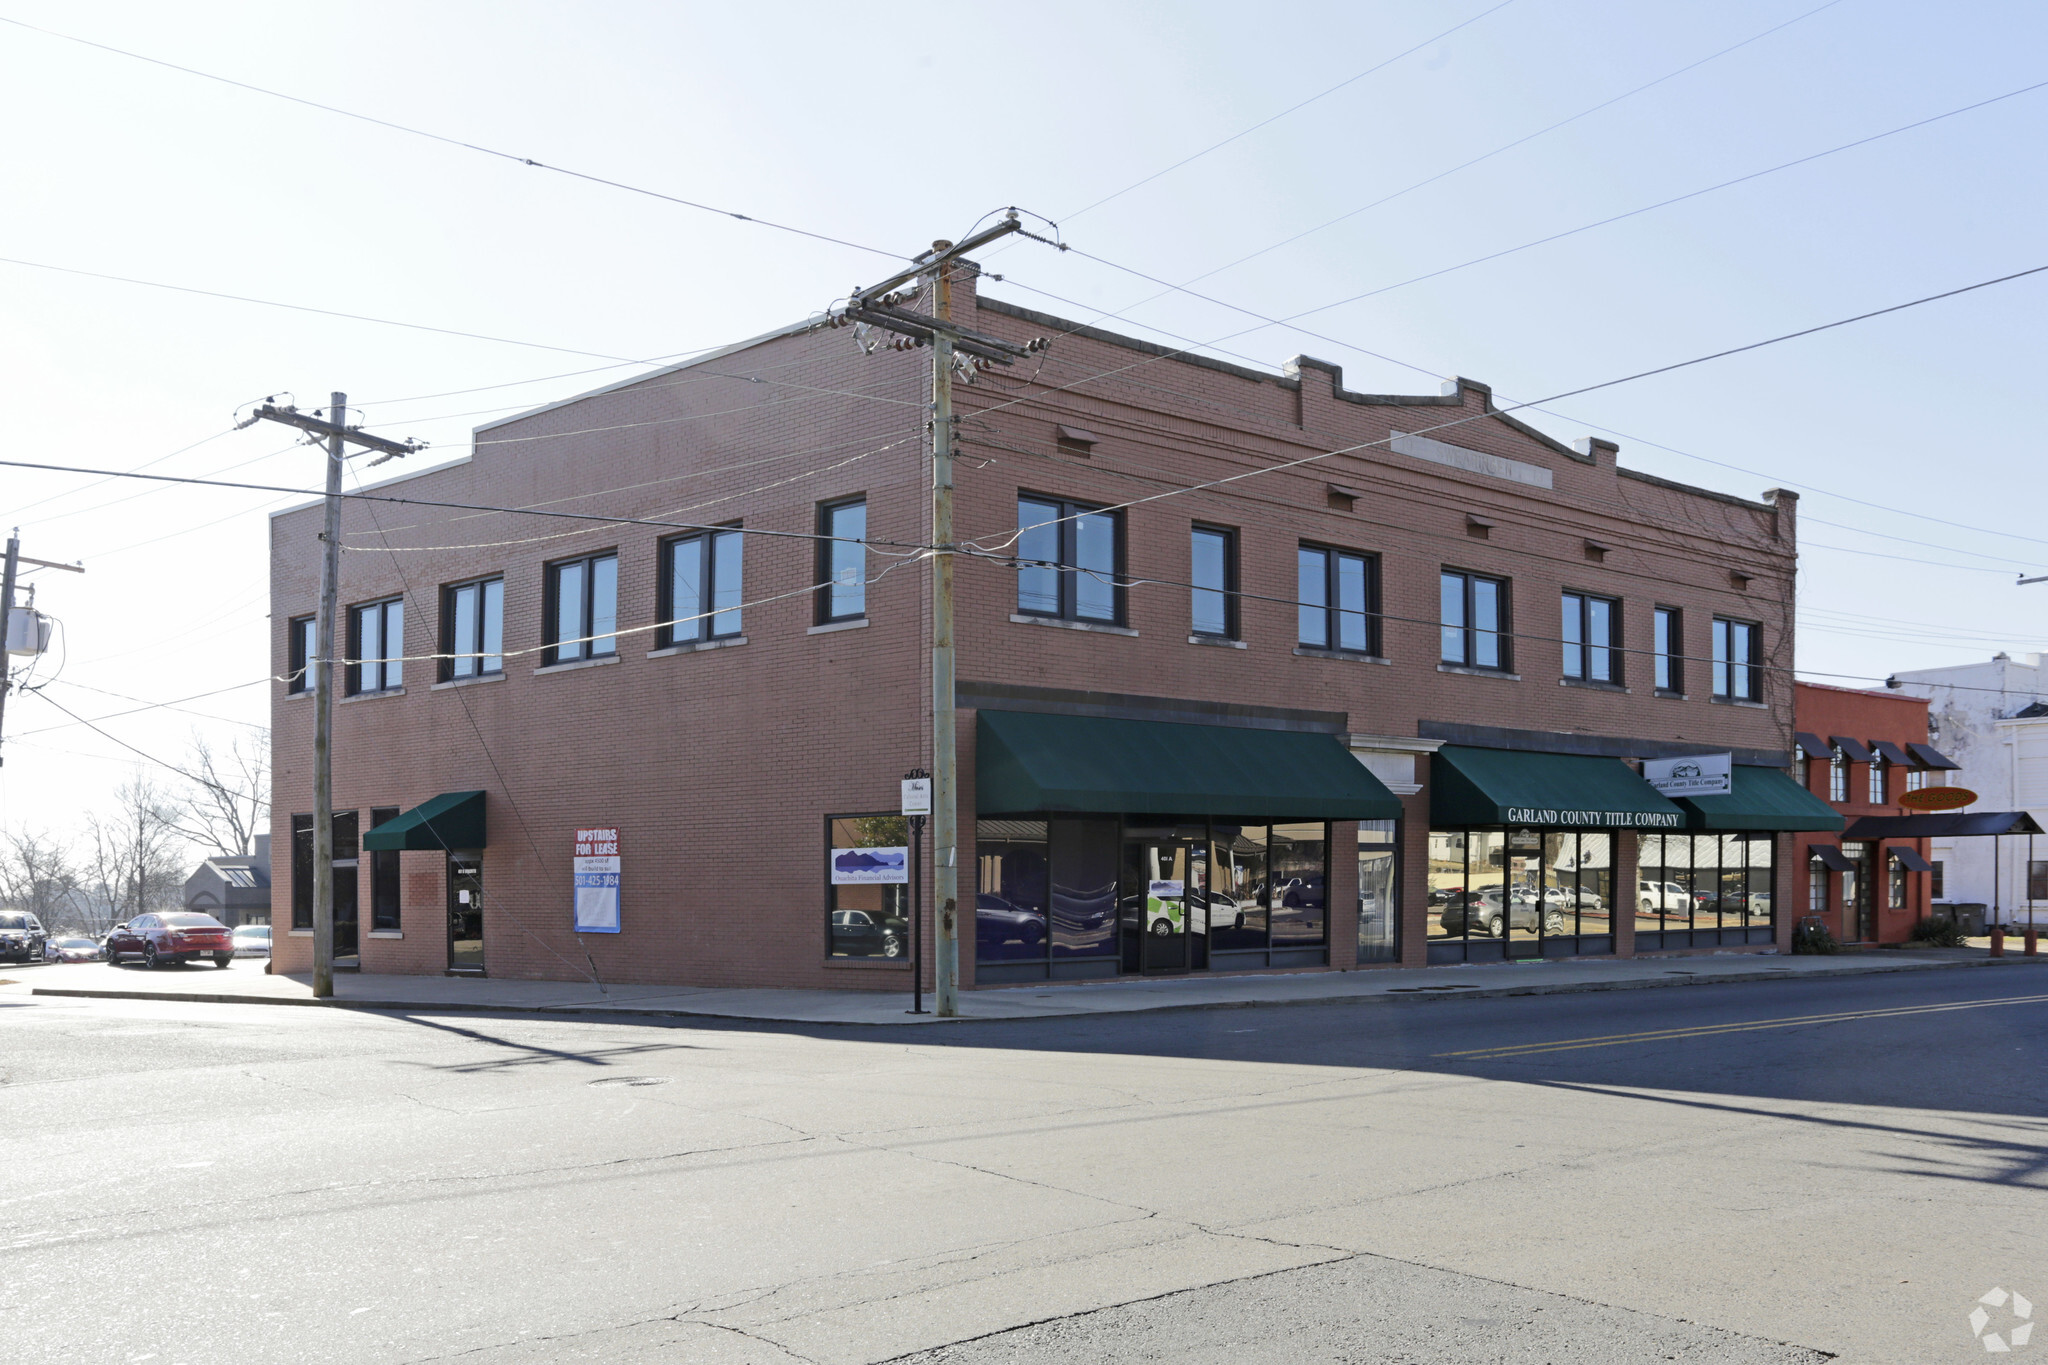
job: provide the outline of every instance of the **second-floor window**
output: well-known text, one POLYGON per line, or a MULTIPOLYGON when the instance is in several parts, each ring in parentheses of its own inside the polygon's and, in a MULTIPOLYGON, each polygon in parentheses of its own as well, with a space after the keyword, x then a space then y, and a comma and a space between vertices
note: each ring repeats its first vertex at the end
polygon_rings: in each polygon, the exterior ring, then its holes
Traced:
POLYGON ((1882 759, 1874 755, 1868 767, 1868 803, 1874 805, 1886 805, 1886 788, 1885 765, 1882 759))
POLYGON ((1613 599, 1566 592, 1562 597, 1563 675, 1568 678, 1609 683, 1620 681, 1615 647, 1618 631, 1619 603, 1613 599))
POLYGON ((1197 525, 1191 529, 1191 632, 1196 635, 1222 639, 1237 639, 1239 632, 1237 585, 1236 533, 1232 530, 1197 525))
POLYGON ((1298 548, 1298 641, 1303 646, 1369 654, 1378 653, 1376 634, 1377 560, 1371 556, 1312 546, 1298 548))
POLYGON ((678 538, 664 543, 660 611, 665 624, 657 636, 657 647, 736 637, 742 633, 744 535, 737 527, 678 538))
POLYGON ((1460 572, 1444 571, 1440 580, 1440 657, 1443 663, 1503 671, 1509 668, 1510 655, 1507 646, 1507 584, 1501 580, 1460 572))
POLYGON ((352 695, 396 689, 402 685, 403 625, 403 604, 400 598, 353 607, 349 612, 348 651, 345 692, 352 695))
POLYGON ((1117 579, 1122 558, 1122 515, 1073 502, 1020 496, 1018 504, 1018 613, 1106 624, 1121 624, 1123 591, 1117 579))
POLYGON ((867 578, 865 540, 867 525, 867 508, 864 498, 826 504, 819 507, 818 526, 818 554, 821 588, 818 607, 818 624, 865 618, 865 587, 867 578))
POLYGON ((615 552, 600 554, 552 564, 547 567, 544 612, 547 630, 543 660, 548 665, 615 655, 616 649, 618 560, 615 552))
POLYGON ((1681 692, 1683 688, 1682 661, 1682 617, 1679 609, 1660 607, 1653 612, 1653 631, 1654 687, 1661 691, 1681 692))
POLYGON ((309 667, 316 653, 316 618, 312 616, 290 618, 287 627, 287 693, 295 694, 311 691, 314 685, 314 677, 309 667))
POLYGON ((447 681, 496 674, 503 672, 503 579, 491 579, 448 587, 443 592, 443 631, 442 652, 450 657, 441 660, 441 679, 447 681))
POLYGON ((1844 803, 1848 800, 1849 771, 1849 759, 1837 748, 1831 755, 1829 766, 1829 798, 1831 802, 1844 803))
POLYGON ((1760 626, 1716 617, 1713 622, 1713 693, 1718 698, 1746 701, 1760 701, 1759 671, 1758 666, 1760 626))

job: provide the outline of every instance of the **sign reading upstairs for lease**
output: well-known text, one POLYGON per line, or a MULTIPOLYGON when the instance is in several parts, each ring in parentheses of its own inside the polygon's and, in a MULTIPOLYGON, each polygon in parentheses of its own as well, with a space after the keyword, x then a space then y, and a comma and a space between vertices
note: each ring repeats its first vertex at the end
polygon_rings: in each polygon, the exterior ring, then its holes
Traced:
POLYGON ((618 827, 576 829, 573 863, 575 933, 620 933, 620 841, 618 827))

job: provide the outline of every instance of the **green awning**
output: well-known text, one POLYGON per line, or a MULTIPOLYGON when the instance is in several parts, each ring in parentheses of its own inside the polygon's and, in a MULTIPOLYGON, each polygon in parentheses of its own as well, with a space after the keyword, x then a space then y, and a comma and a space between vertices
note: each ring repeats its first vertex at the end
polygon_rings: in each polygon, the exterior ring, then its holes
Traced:
POLYGON ((364 850, 423 850, 434 851, 479 849, 486 846, 485 797, 483 790, 444 793, 365 832, 360 840, 364 850))
POLYGON ((1732 768, 1731 792, 1725 795, 1675 798, 1686 813, 1688 828, 1702 831, 1789 831, 1840 832, 1846 824, 1842 816, 1780 769, 1735 764, 1732 768))
POLYGON ((1432 757, 1431 820, 1438 827, 1519 825, 1585 829, 1682 829, 1685 813, 1616 758, 1452 746, 1444 746, 1432 757))
POLYGON ((1332 735, 1226 726, 988 710, 980 710, 977 723, 976 808, 984 816, 1037 812, 1152 813, 1313 820, 1392 819, 1402 815, 1401 802, 1332 735))

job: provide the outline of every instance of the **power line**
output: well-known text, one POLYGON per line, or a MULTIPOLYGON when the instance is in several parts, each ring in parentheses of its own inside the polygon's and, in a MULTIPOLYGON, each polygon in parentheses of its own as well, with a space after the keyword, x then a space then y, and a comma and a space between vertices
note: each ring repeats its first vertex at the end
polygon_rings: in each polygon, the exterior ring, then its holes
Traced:
POLYGON ((548 163, 520 155, 212 73, 0 15, 0 21, 19 28, 250 92, 541 170, 820 241, 899 260, 906 258, 894 253, 809 230, 548 163))
POLYGON ((78 715, 60 702, 39 691, 31 693, 61 711, 103 738, 144 759, 195 783, 236 799, 249 801, 259 805, 268 806, 268 801, 230 788, 181 768, 122 740, 101 728, 92 721, 78 715))

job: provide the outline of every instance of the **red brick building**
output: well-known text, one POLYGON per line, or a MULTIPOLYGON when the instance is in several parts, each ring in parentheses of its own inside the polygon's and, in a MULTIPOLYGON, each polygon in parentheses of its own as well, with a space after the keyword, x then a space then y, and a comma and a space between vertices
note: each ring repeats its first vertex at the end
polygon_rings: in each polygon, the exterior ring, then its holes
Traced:
MULTIPOLYGON (((1791 778, 1795 494, 1731 497, 1620 468, 1612 442, 1565 445, 1494 409, 1487 387, 1462 379, 1429 396, 1352 393, 1335 365, 1300 357, 1281 376, 1183 354, 980 297, 966 265, 954 282, 954 317, 986 334, 1050 349, 958 388, 957 624, 962 892, 977 908, 962 944, 962 981, 982 984, 1161 971, 1263 970, 1785 946, 1787 897, 1804 882, 1786 830, 1834 826, 1791 778), (1734 793, 1673 802, 1646 786, 1642 759, 1731 754, 1734 793)), ((336 669, 337 954, 367 970, 649 981, 713 985, 906 987, 898 778, 929 760, 927 354, 858 348, 849 332, 799 326, 478 429, 468 458, 381 486, 407 498, 610 517, 612 521, 351 502, 343 516, 346 667, 336 669), (606 932, 602 876, 575 933, 577 833, 617 829, 617 932, 606 932)), ((310 709, 302 681, 317 582, 319 509, 305 506, 273 518, 277 883, 294 889, 274 950, 279 971, 310 962, 310 709)))
MULTIPOLYGON (((1892 691, 1871 691, 1800 682, 1794 684, 1796 739, 1806 787, 1851 822, 1866 816, 1902 816, 1909 813, 1897 800, 1905 791, 1925 785, 1942 785, 1951 762, 1928 746, 1928 700, 1892 691)), ((1794 859, 1805 879, 1796 904, 1799 914, 1816 918, 1843 943, 1893 943, 1906 941, 1914 924, 1928 915, 1939 872, 1928 857, 1929 841, 1921 838, 1847 839, 1840 835, 1802 834, 1796 836, 1794 859)))

